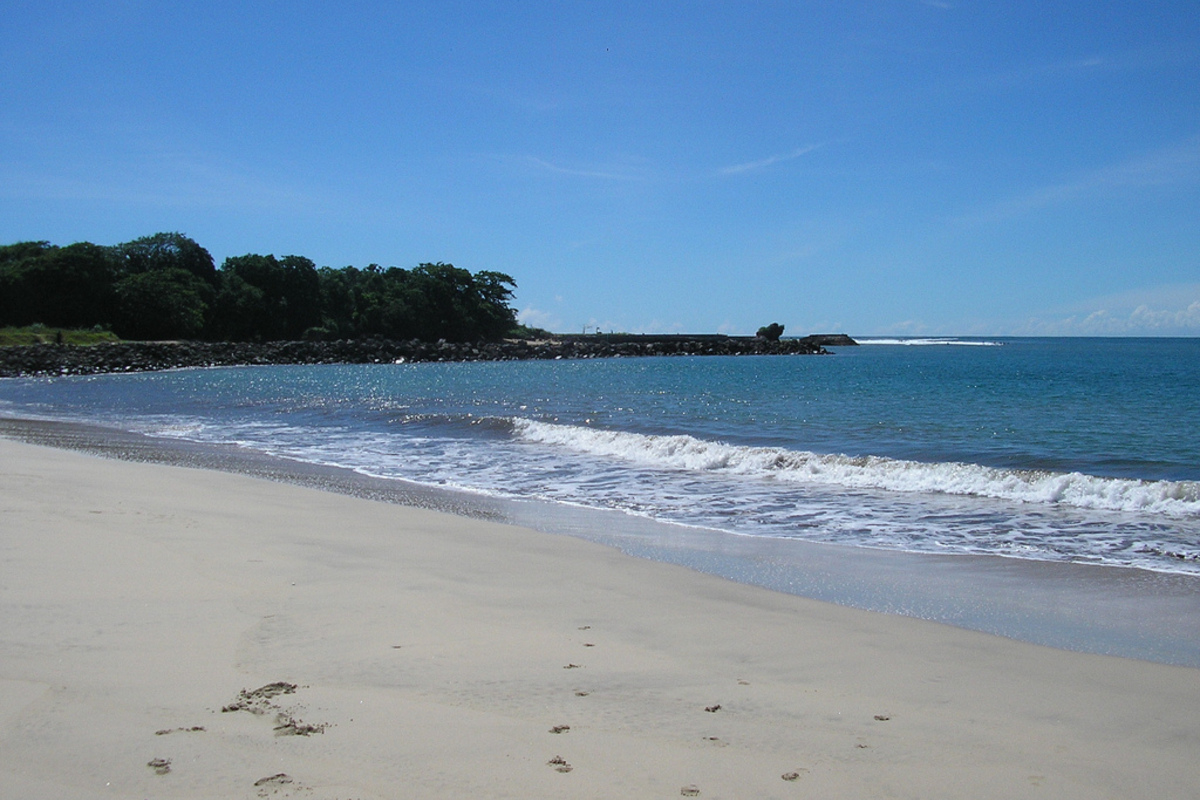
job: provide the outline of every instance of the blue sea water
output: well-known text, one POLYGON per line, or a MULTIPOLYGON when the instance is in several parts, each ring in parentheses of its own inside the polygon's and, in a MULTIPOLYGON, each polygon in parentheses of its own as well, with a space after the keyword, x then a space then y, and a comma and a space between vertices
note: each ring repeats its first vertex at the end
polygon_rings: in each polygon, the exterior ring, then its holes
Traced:
POLYGON ((162 437, 232 444, 278 456, 494 497, 525 498, 599 509, 740 535, 922 553, 998 555, 1040 561, 1103 564, 1200 575, 1200 339, 893 339, 837 349, 831 356, 679 357, 477 363, 442 363, 192 369, 168 372, 0 381, 0 414, 98 423, 162 437))

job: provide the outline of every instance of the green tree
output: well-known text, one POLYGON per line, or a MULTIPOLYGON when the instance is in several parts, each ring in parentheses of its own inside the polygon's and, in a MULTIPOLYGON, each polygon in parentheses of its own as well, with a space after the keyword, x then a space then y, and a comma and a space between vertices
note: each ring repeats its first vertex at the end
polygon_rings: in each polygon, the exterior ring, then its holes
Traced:
POLYGON ((779 340, 784 331, 785 327, 778 323, 774 322, 769 325, 760 328, 756 333, 757 337, 773 342, 779 340))
POLYGON ((423 263, 410 270, 372 264, 365 268, 322 269, 303 256, 248 255, 228 258, 218 271, 208 251, 182 233, 158 233, 108 248, 82 242, 59 248, 47 242, 21 242, 0 247, 0 324, 26 325, 38 322, 61 327, 88 327, 111 324, 119 334, 131 338, 204 338, 235 341, 377 336, 404 339, 478 341, 503 339, 517 324, 510 304, 516 283, 506 274, 484 270, 475 274, 446 263, 423 263))
POLYGON ((41 323, 55 327, 90 327, 111 322, 115 266, 109 249, 85 241, 59 248, 46 242, 24 242, 0 248, 0 323, 17 326, 41 323))
POLYGON ((248 254, 244 256, 226 258, 221 270, 222 289, 218 305, 224 335, 240 339, 297 340, 303 337, 305 331, 322 324, 322 301, 320 276, 313 262, 308 258, 292 255, 277 259, 272 255, 248 254))
POLYGON ((473 276, 469 271, 439 262, 421 264, 412 271, 413 288, 411 305, 418 324, 418 337, 431 340, 440 338, 462 342, 501 339, 516 324, 515 313, 507 304, 512 295, 510 286, 515 286, 513 279, 503 273, 484 271, 473 276))
POLYGON ((186 339, 197 338, 204 329, 209 308, 213 298, 213 289, 204 281, 189 271, 179 268, 167 268, 130 274, 118 281, 115 287, 118 313, 116 331, 123 338, 153 340, 186 339))
POLYGON ((510 305, 516 285, 515 280, 507 274, 493 271, 481 271, 475 274, 476 291, 478 298, 477 315, 479 320, 480 338, 493 341, 503 338, 509 334, 517 324, 516 311, 510 305))
POLYGON ((207 250, 184 234, 174 233, 159 233, 137 239, 114 247, 121 272, 125 274, 134 274, 175 268, 185 270, 211 286, 217 286, 217 276, 213 258, 207 250))
POLYGON ((214 308, 207 330, 207 338, 222 341, 249 341, 262 338, 260 328, 266 308, 266 302, 263 290, 249 283, 235 272, 227 273, 222 269, 219 288, 214 303, 214 308))

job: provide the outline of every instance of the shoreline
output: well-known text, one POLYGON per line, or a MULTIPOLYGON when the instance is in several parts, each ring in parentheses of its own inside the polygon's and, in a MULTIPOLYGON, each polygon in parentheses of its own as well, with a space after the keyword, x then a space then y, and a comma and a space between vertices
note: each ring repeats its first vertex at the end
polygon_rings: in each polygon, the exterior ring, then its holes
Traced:
POLYGON ((732 582, 568 537, 211 470, 121 461, 0 438, 4 637, 0 637, 0 793, 24 797, 358 797, 765 797, 1170 798, 1194 792, 1194 752, 1200 739, 1200 670, 1051 649, 900 616, 864 612, 732 582))
POLYGON ((707 529, 689 528, 608 511, 537 501, 496 498, 364 475, 347 469, 283 459, 241 448, 151 437, 117 429, 77 423, 0 417, 0 437, 130 461, 223 471, 357 497, 518 526, 599 543, 635 557, 682 566, 739 583, 852 608, 904 616, 1063 649, 1200 668, 1200 577, 1102 565, 1034 561, 982 555, 935 555, 736 535, 707 529))

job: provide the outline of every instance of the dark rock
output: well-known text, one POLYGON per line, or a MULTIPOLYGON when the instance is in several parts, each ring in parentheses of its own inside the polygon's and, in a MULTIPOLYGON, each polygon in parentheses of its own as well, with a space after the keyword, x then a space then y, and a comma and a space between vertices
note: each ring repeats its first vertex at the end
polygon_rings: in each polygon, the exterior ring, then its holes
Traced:
POLYGON ((820 346, 858 346, 857 342, 846 334, 841 333, 837 334, 812 334, 804 338, 820 346))
POLYGON ((827 335, 769 341, 759 338, 716 335, 595 335, 569 336, 543 341, 508 340, 496 343, 471 343, 370 340, 267 342, 259 343, 201 342, 125 342, 80 346, 49 344, 0 347, 0 377, 78 375, 118 372, 151 371, 178 368, 246 365, 404 363, 427 361, 473 361, 697 355, 753 355, 827 354, 824 344, 855 344, 849 337, 827 335))

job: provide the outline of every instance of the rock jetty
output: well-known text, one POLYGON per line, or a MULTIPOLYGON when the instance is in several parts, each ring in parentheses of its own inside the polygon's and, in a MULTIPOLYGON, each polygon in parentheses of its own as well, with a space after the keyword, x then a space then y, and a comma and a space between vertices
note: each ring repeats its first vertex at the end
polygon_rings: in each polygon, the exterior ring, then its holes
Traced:
POLYGON ((493 343, 470 343, 406 341, 371 339, 324 342, 295 341, 254 343, 194 342, 126 342, 79 346, 48 344, 0 347, 0 377, 69 375, 150 371, 178 368, 247 365, 343 364, 570 359, 653 356, 828 354, 824 344, 853 344, 853 340, 830 342, 828 334, 773 342, 759 338, 712 335, 597 335, 562 336, 551 340, 509 340, 493 343))

